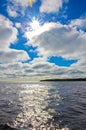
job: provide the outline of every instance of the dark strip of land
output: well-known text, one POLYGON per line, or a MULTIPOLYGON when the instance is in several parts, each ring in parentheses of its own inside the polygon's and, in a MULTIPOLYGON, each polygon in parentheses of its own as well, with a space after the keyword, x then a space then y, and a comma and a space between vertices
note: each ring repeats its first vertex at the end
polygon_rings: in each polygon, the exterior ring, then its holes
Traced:
POLYGON ((86 81, 86 78, 78 78, 72 79, 73 78, 69 79, 44 79, 39 81, 86 81))

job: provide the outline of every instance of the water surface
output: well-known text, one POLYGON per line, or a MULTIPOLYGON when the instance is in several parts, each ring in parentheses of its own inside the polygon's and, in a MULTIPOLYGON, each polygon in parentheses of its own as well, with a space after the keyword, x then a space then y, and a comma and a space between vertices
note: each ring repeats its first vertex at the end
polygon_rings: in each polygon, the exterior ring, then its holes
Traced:
POLYGON ((66 82, 48 82, 24 83, 6 83, 1 82, 0 85, 0 123, 3 124, 7 124, 7 123, 11 126, 19 129, 20 130, 27 130, 30 128, 38 128, 36 129, 43 127, 49 128, 49 126, 53 126, 55 128, 62 128, 67 127, 71 130, 85 130, 86 128, 86 82, 68 82, 64 81, 66 82))

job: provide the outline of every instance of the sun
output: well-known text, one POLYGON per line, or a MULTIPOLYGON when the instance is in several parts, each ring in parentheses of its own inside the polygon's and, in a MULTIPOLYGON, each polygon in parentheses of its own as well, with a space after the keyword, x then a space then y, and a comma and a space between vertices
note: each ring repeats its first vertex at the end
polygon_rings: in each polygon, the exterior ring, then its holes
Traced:
POLYGON ((40 21, 39 20, 34 18, 34 20, 33 18, 29 24, 29 29, 26 33, 26 34, 29 38, 30 39, 34 38, 33 37, 38 35, 39 33, 40 35, 41 27, 42 27, 40 21))
POLYGON ((40 26, 40 22, 37 20, 36 19, 32 20, 32 22, 30 24, 30 28, 31 26, 32 31, 36 31, 39 30, 40 26))
POLYGON ((25 35, 26 33, 26 35, 29 39, 30 40, 31 40, 35 37, 41 34, 44 30, 43 23, 41 19, 36 18, 32 18, 31 20, 32 21, 28 23, 28 25, 25 35))

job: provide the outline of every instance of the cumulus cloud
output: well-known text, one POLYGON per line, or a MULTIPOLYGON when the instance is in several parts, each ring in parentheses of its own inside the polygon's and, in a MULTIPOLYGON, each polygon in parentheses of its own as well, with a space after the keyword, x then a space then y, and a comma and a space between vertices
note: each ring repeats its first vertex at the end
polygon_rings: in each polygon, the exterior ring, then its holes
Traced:
MULTIPOLYGON (((67 59, 78 59, 78 62, 77 62, 73 64, 69 67, 60 67, 53 65, 52 66, 49 62, 49 65, 46 61, 44 66, 44 62, 40 61, 40 63, 36 61, 32 62, 35 63, 32 65, 35 69, 38 68, 37 71, 39 70, 39 73, 43 74, 45 73, 50 74, 51 71, 52 75, 57 75, 58 77, 59 73, 61 75, 72 77, 77 77, 82 76, 80 77, 85 77, 86 69, 86 59, 85 61, 86 53, 86 49, 85 51, 86 45, 86 32, 84 26, 86 26, 86 24, 85 19, 75 19, 77 20, 73 20, 68 24, 64 24, 64 25, 58 22, 56 23, 51 22, 49 23, 45 23, 38 31, 37 35, 35 34, 29 39, 29 35, 27 36, 26 34, 30 34, 27 32, 26 31, 25 36, 30 40, 28 41, 27 45, 29 45, 36 46, 40 56, 43 56, 46 60, 48 57, 55 56, 59 56, 63 57, 67 59), (42 73, 41 70, 43 69, 39 69, 42 67, 40 66, 44 67, 44 71, 42 73), (50 69, 49 71, 49 66, 51 66, 50 69), (48 25, 47 27, 46 29, 46 25, 48 25), (55 69, 52 69, 53 68, 55 69)), ((31 33, 33 33, 34 32, 30 32, 31 33)))
POLYGON ((27 78, 27 77, 31 79, 31 77, 34 78, 39 78, 39 80, 41 75, 41 78, 49 77, 52 76, 52 77, 57 76, 57 77, 61 75, 61 73, 64 77, 66 67, 65 69, 65 67, 61 68, 52 63, 50 63, 45 60, 41 58, 35 58, 33 61, 28 64, 29 63, 25 63, 23 64, 19 62, 18 63, 12 62, 14 63, 0 64, 0 73, 2 73, 2 77, 6 77, 10 78, 8 77, 15 78, 20 77, 20 78, 22 77, 27 78))
POLYGON ((23 50, 19 50, 11 49, 10 46, 11 44, 15 44, 16 40, 17 40, 18 30, 16 29, 11 21, 2 15, 0 15, 0 72, 1 78, 4 77, 2 78, 16 77, 19 73, 20 72, 19 69, 20 71, 19 66, 20 64, 18 63, 29 59, 30 59, 30 58, 27 53, 23 50), (18 67, 18 71, 17 69, 18 67))
POLYGON ((14 26, 13 28, 13 23, 8 19, 5 17, 1 15, 0 16, 0 50, 3 50, 8 49, 8 48, 12 42, 13 44, 17 39, 18 32, 16 28, 14 26))
MULTIPOLYGON (((33 37, 28 44, 28 45, 31 44, 38 47, 38 50, 41 55, 46 56, 48 57, 53 55, 54 56, 61 56, 65 58, 72 59, 78 59, 84 56, 85 56, 86 40, 86 33, 82 30, 77 30, 77 28, 75 28, 75 26, 70 23, 71 24, 65 25, 64 25, 60 23, 48 23, 46 24, 50 24, 50 29, 48 30, 45 28, 44 32, 41 33, 41 28, 40 31, 39 35, 33 37)), ((44 24, 43 26, 45 26, 44 24)))
POLYGON ((76 64, 71 65, 70 69, 73 69, 77 71, 82 72, 85 74, 86 74, 86 60, 84 56, 83 58, 79 60, 76 64))
POLYGON ((29 59, 29 57, 25 51, 21 50, 16 50, 9 48, 12 43, 14 44, 17 39, 18 32, 17 29, 16 29, 11 21, 5 17, 1 15, 0 16, 0 63, 12 62, 17 61, 23 61, 29 59))
MULTIPOLYGON (((8 0, 8 4, 9 2, 7 9, 9 16, 14 17, 15 17, 21 14, 24 15, 25 15, 25 9, 29 6, 30 6, 29 0, 15 0, 11 1, 13 0, 8 0), (20 8, 21 6, 21 10, 20 12, 20 8)), ((55 0, 49 0, 51 1, 47 0, 41 0, 41 4, 39 8, 40 8, 40 12, 42 13, 42 12, 47 13, 51 13, 60 12, 58 11, 62 8, 63 4, 68 2, 70 0, 57 0, 59 1, 55 0)), ((33 0, 33 3, 37 2, 37 0, 33 0)))
POLYGON ((23 63, 19 62, 16 62, 4 64, 0 64, 0 72, 2 75, 2 77, 7 78, 25 78, 23 79, 27 78, 28 80, 32 78, 34 79, 38 78, 36 79, 45 78, 65 78, 63 77, 67 78, 71 77, 70 78, 74 77, 72 78, 76 77, 74 78, 79 77, 85 77, 86 70, 86 66, 84 71, 83 67, 81 70, 80 66, 82 66, 79 64, 85 64, 86 62, 83 63, 77 62, 77 64, 74 64, 70 67, 62 67, 58 66, 53 63, 50 63, 45 60, 47 59, 41 58, 35 58, 35 59, 28 64, 28 63, 21 64, 23 63))
POLYGON ((64 2, 68 2, 68 0, 42 0, 42 3, 40 8, 40 12, 51 13, 56 12, 60 11, 59 10, 62 6, 64 2))
POLYGON ((86 29, 86 18, 82 18, 78 19, 72 20, 70 25, 72 25, 70 26, 74 28, 75 26, 76 29, 85 31, 86 29))
POLYGON ((71 21, 71 25, 76 27, 78 27, 76 26, 81 27, 86 24, 86 19, 85 18, 81 18, 79 19, 75 19, 71 21))
POLYGON ((24 61, 29 59, 29 57, 25 51, 21 50, 15 50, 11 49, 13 50, 9 49, 8 51, 0 51, 0 62, 3 63, 7 63, 14 62, 18 61, 16 62, 24 61))
POLYGON ((63 77, 68 78, 78 78, 85 77, 86 75, 86 67, 85 63, 86 65, 86 60, 83 59, 74 64, 69 67, 63 67, 53 64, 55 63, 50 63, 45 60, 47 59, 41 58, 36 58, 29 64, 29 66, 30 64, 29 69, 31 68, 31 70, 33 70, 32 74, 36 76, 40 76, 38 77, 42 76, 43 78, 47 77, 45 78, 52 78, 50 77, 55 78, 65 78, 63 77))

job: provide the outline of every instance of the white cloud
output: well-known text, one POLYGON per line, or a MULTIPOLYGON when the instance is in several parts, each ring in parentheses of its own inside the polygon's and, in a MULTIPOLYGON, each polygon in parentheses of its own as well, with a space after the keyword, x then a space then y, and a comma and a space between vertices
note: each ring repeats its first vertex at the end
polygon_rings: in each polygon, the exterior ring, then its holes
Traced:
POLYGON ((18 14, 14 7, 13 6, 9 6, 7 7, 7 11, 9 15, 9 16, 13 17, 17 17, 18 15, 18 14))
POLYGON ((49 13, 58 12, 61 7, 62 9, 62 6, 64 2, 68 2, 68 0, 42 0, 42 3, 40 8, 40 12, 44 12, 49 13))
POLYGON ((32 74, 32 75, 37 76, 44 78, 52 78, 50 77, 55 78, 65 78, 63 77, 68 78, 75 78, 82 77, 86 77, 86 67, 85 63, 86 65, 86 60, 81 60, 74 64, 69 67, 63 67, 53 64, 55 63, 50 63, 45 60, 47 59, 41 58, 35 58, 29 65, 29 69, 31 68, 32 71, 33 69, 32 74))
POLYGON ((21 50, 8 49, 10 50, 6 51, 0 51, 0 62, 3 63, 17 62, 24 61, 30 59, 28 55, 25 51, 21 50))
POLYGON ((81 26, 86 25, 86 19, 85 18, 81 18, 79 19, 75 19, 71 21, 71 25, 75 27, 83 27, 81 26))
POLYGON ((13 23, 8 19, 5 17, 1 15, 0 16, 0 50, 3 50, 8 49, 8 48, 12 42, 13 44, 17 39, 18 32, 16 28, 14 26, 13 28, 13 23))
POLYGON ((22 25, 20 24, 22 23, 16 22, 15 24, 16 28, 21 28, 22 25))
MULTIPOLYGON (((14 1, 10 0, 9 1, 15 5, 19 6, 17 5, 24 7, 26 7, 30 5, 29 2, 29 0, 12 0, 14 1)), ((33 3, 37 1, 35 0, 33 0, 33 3)))
POLYGON ((61 68, 52 63, 48 63, 48 62, 44 60, 46 59, 37 58, 35 59, 31 62, 29 63, 30 64, 26 63, 23 64, 19 62, 15 63, 16 62, 4 64, 0 64, 0 73, 2 73, 2 77, 6 77, 7 78, 12 77, 10 78, 15 78, 19 77, 20 78, 22 77, 27 78, 27 77, 31 79, 32 78, 39 78, 39 80, 41 75, 41 78, 49 77, 52 76, 52 77, 56 76, 58 77, 59 75, 59 78, 61 74, 62 75, 64 76, 66 67, 65 69, 65 67, 61 68))
MULTIPOLYGON (((35 36, 38 36, 44 32, 48 31, 53 28, 53 25, 55 28, 55 24, 51 23, 45 23, 43 26, 39 25, 39 27, 34 29, 33 28, 32 26, 30 31, 30 27, 27 27, 26 29, 25 36, 28 40, 28 37, 31 41, 35 36)), ((36 21, 38 22, 40 21, 36 21)), ((41 23, 39 23, 39 24, 40 24, 41 23)))
POLYGON ((84 56, 83 58, 79 60, 76 64, 71 65, 70 69, 73 69, 77 71, 77 70, 82 72, 86 74, 86 58, 84 56))
POLYGON ((30 58, 26 52, 22 50, 17 50, 9 48, 11 44, 14 44, 17 39, 18 32, 17 29, 16 29, 11 21, 2 15, 0 15, 0 74, 1 78, 3 77, 7 78, 8 77, 16 77, 17 74, 18 76, 20 71, 19 67, 18 68, 19 70, 14 69, 13 66, 17 67, 15 66, 16 65, 19 66, 20 64, 19 62, 24 61, 30 59, 30 58), (14 65, 12 64, 16 64, 14 65))
MULTIPOLYGON (((37 46, 39 54, 43 56, 43 58, 36 58, 31 62, 29 64, 27 63, 22 64, 22 63, 16 61, 23 61, 29 59, 29 57, 25 51, 21 50, 16 50, 9 48, 10 44, 15 42, 17 39, 18 32, 11 21, 5 17, 1 15, 0 16, 0 63, 3 62, 4 62, 4 64, 0 64, 0 73, 1 77, 30 77, 28 78, 35 77, 46 77, 50 76, 59 78, 62 77, 80 77, 78 76, 85 77, 86 75, 86 59, 85 61, 86 53, 85 49, 86 47, 86 32, 84 32, 85 20, 84 19, 80 20, 81 19, 71 21, 68 25, 64 25, 60 23, 46 23, 42 26, 40 26, 40 29, 35 31, 35 36, 33 31, 31 32, 25 32, 25 35, 28 40, 28 45, 37 46), (51 56, 54 55, 59 56, 59 55, 68 59, 72 58, 73 59, 75 58, 80 60, 78 62, 74 64, 69 67, 61 67, 57 66, 53 63, 51 63, 47 62, 47 57, 51 56), (32 37, 31 36, 29 40, 29 35, 33 34, 32 37), (79 30, 76 29, 79 27, 79 30)), ((16 27, 18 27, 21 25, 16 24, 16 27)))
POLYGON ((5 17, 1 15, 0 16, 0 63, 8 62, 12 63, 10 62, 19 61, 23 61, 29 59, 29 57, 25 51, 21 50, 16 50, 9 48, 11 44, 14 44, 17 39, 18 32, 16 28, 14 27, 12 22, 8 19, 5 17))
MULTIPOLYGON (((40 79, 41 78, 65 78, 63 77, 67 78, 76 77, 74 78, 79 77, 85 77, 86 75, 86 66, 85 69, 80 67, 81 66, 80 64, 82 63, 78 62, 70 67, 62 67, 58 66, 53 63, 50 63, 45 60, 47 59, 41 58, 35 58, 33 61, 28 64, 29 63, 25 63, 23 64, 19 62, 14 63, 16 62, 4 64, 0 64, 0 73, 2 77, 9 78, 9 77, 14 78, 23 78, 23 79, 27 78, 28 80, 32 78, 34 79, 36 78, 40 79)), ((86 62, 86 60, 84 63, 84 67, 86 62)))
MULTIPOLYGON (((86 25, 85 19, 77 19, 70 22, 70 23, 66 25, 66 24, 64 25, 58 22, 59 23, 46 23, 37 31, 40 32, 34 35, 29 39, 29 35, 28 36, 25 34, 30 34, 29 33, 28 31, 24 34, 29 40, 27 44, 28 45, 36 46, 39 53, 39 55, 43 56, 45 59, 51 56, 61 56, 67 59, 78 59, 78 62, 75 63, 69 67, 60 67, 53 65, 53 68, 52 65, 52 64, 46 62, 44 63, 38 59, 40 61, 34 60, 33 63, 33 68, 37 69, 38 74, 42 75, 42 74, 44 75, 52 73, 52 75, 63 75, 63 77, 67 76, 72 77, 86 77, 86 59, 85 61, 86 53, 86 49, 85 51, 86 45, 86 33, 84 29, 84 28, 86 25), (42 69, 43 68, 44 68, 44 72, 42 69), (47 24, 47 29, 46 27, 47 24), (40 67, 42 66, 42 68, 40 67), (51 67, 49 67, 50 65, 51 67)), ((33 32, 30 32, 31 33, 33 34, 33 32)))
POLYGON ((31 44, 34 46, 37 46, 38 48, 39 53, 44 56, 53 56, 51 55, 61 56, 67 58, 74 58, 72 59, 76 58, 78 59, 84 56, 85 56, 86 40, 86 34, 85 32, 81 30, 77 30, 77 28, 73 27, 71 23, 68 25, 63 25, 60 23, 47 23, 49 27, 48 29, 44 29, 43 28, 47 26, 43 25, 43 27, 41 27, 39 35, 37 33, 37 37, 36 35, 32 37, 28 43, 28 45, 31 44), (41 31, 42 28, 42 31, 45 31, 43 32, 41 32, 41 31))
MULTIPOLYGON (((7 0, 8 4, 7 2, 7 10, 8 14, 10 17, 14 17, 14 18, 18 16, 25 16, 26 9, 29 5, 30 7, 30 1, 28 0, 7 0)), ((37 0, 33 0, 33 3, 37 2, 35 1, 37 0)))
MULTIPOLYGON (((26 13, 26 8, 30 6, 30 1, 28 0, 7 0, 7 10, 8 14, 10 17, 14 17, 14 18, 18 16, 18 17, 21 16, 19 17, 23 16, 24 17, 26 13)), ((33 0, 33 5, 36 1, 38 0, 33 0)))
POLYGON ((78 19, 72 20, 70 26, 71 24, 71 27, 75 28, 74 27, 79 30, 80 30, 80 29, 84 31, 85 29, 86 31, 86 18, 82 18, 78 19))

